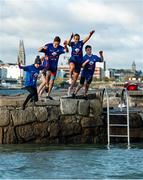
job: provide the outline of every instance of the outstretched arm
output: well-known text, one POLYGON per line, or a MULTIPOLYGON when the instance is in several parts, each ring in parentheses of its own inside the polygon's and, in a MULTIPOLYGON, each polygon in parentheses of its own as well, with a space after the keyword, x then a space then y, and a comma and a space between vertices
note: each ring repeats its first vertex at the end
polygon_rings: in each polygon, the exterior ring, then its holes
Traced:
POLYGON ((91 31, 87 37, 83 40, 83 44, 85 44, 91 37, 94 33, 96 31, 92 30, 94 31, 91 31))
POLYGON ((19 69, 24 69, 22 70, 27 71, 28 67, 27 69, 27 66, 22 66, 20 62, 18 62, 19 69))
POLYGON ((67 40, 67 45, 69 45, 70 46, 72 38, 73 38, 74 34, 72 32, 70 39, 67 40))
POLYGON ((43 46, 43 47, 38 48, 38 52, 45 52, 43 51, 47 50, 47 46, 43 46))
POLYGON ((85 66, 89 61, 90 60, 86 60, 82 65, 82 67, 86 67, 85 66))
POLYGON ((103 51, 99 51, 100 59, 101 57, 101 62, 105 61, 104 60, 103 53, 103 51))
POLYGON ((67 46, 67 41, 64 41, 63 45, 64 43, 64 47, 65 51, 67 54, 69 51, 68 47, 67 46))

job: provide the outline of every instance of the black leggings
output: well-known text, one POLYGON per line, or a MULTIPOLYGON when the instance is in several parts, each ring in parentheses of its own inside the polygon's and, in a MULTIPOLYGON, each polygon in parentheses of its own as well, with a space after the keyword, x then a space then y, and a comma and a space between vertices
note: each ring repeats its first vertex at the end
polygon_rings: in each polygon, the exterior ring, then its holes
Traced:
POLYGON ((37 88, 30 86, 28 86, 23 89, 25 89, 30 93, 27 97, 23 104, 23 106, 24 108, 30 99, 31 99, 31 102, 37 102, 38 100, 37 88))

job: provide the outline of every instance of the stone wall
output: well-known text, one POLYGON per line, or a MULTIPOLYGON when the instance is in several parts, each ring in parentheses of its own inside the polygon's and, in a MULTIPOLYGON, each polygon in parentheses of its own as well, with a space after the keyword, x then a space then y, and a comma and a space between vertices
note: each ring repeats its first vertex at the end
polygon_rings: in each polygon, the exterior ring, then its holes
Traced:
MULTIPOLYGON (((11 99, 5 98, 0 104, 0 144, 26 143, 35 143, 58 144, 67 144, 71 143, 75 144, 84 143, 107 143, 107 133, 106 114, 103 114, 102 109, 102 103, 100 97, 93 96, 90 100, 61 98, 62 99, 43 102, 39 101, 35 107, 31 104, 23 111, 20 107, 23 102, 20 98, 11 99)), ((142 116, 138 114, 131 114, 130 118, 131 126, 131 136, 136 140, 143 140, 143 125, 142 116)), ((124 133, 126 129, 122 128, 114 128, 115 133, 119 132, 124 133)), ((125 121, 125 117, 118 117, 117 119, 113 117, 113 121, 125 121)), ((124 138, 123 141, 127 141, 124 138)))
POLYGON ((17 100, 11 100, 5 99, 2 104, 1 100, 0 115, 0 144, 21 143, 45 143, 49 144, 70 143, 106 143, 106 128, 103 122, 101 102, 99 98, 95 98, 90 100, 74 99, 60 99, 60 101, 52 101, 40 102, 35 106, 30 105, 23 111, 20 107, 22 100, 15 99, 17 100))

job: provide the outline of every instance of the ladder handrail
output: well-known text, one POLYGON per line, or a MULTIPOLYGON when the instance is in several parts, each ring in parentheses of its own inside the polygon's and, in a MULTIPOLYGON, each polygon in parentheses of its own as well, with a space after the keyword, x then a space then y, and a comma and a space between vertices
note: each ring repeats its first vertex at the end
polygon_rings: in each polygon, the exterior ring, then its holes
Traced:
POLYGON ((130 147, 130 132, 129 128, 130 124, 129 117, 129 96, 128 91, 125 87, 123 90, 123 94, 125 92, 126 99, 127 113, 127 128, 128 142, 128 150, 130 147))
POLYGON ((103 93, 103 97, 105 93, 106 97, 107 107, 107 142, 108 140, 107 148, 110 149, 110 123, 109 110, 109 97, 108 93, 107 88, 104 88, 103 93))
MULTIPOLYGON (((105 93, 106 97, 107 107, 107 139, 108 141, 107 148, 110 149, 110 111, 109 100, 109 96, 107 88, 104 88, 103 91, 103 98, 105 93)), ((124 88, 122 92, 121 102, 122 103, 123 100, 123 93, 125 93, 126 106, 127 114, 126 112, 127 116, 127 136, 128 150, 130 147, 130 136, 129 121, 129 97, 127 89, 124 88)), ((121 106, 123 105, 121 104, 121 106)))

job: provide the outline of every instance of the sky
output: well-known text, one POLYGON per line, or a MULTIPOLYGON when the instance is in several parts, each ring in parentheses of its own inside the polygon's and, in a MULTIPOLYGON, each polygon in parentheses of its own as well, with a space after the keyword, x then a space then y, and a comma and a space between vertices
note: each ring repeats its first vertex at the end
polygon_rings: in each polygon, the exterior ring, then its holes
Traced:
MULTIPOLYGON (((0 0, 0 60, 7 62, 17 62, 17 56, 18 52, 19 40, 23 38, 26 51, 26 60, 27 64, 32 64, 36 55, 43 55, 42 53, 38 53, 37 49, 47 43, 52 43, 55 36, 60 36, 63 44, 63 41, 69 38, 72 32, 80 34, 82 40, 88 35, 91 30, 95 30, 95 33, 87 43, 92 46, 93 53, 98 55, 99 50, 103 50, 108 69, 109 68, 131 68, 132 62, 135 61, 138 70, 143 70, 143 0, 0 0)), ((66 61, 62 56, 60 59, 59 64, 66 61)), ((70 57, 70 54, 65 55, 70 57)))

